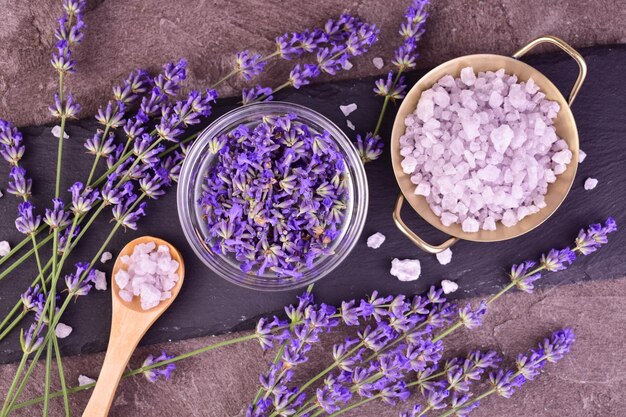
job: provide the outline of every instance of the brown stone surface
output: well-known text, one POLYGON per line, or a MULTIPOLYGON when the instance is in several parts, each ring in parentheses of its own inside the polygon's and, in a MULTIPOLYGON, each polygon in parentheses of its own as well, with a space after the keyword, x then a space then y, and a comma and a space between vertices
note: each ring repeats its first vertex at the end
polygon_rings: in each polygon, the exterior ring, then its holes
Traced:
MULTIPOLYGON (((450 337, 447 342, 447 356, 477 348, 496 348, 511 362, 517 354, 532 346, 556 329, 572 326, 578 339, 570 355, 556 365, 548 365, 542 375, 510 399, 490 398, 472 415, 476 417, 623 417, 626 406, 626 367, 623 358, 626 335, 622 328, 626 317, 626 279, 556 286, 532 295, 517 292, 507 295, 494 304, 483 327, 471 332, 463 331, 450 337)), ((170 381, 151 384, 141 377, 134 377, 121 383, 110 417, 171 416, 225 417, 244 415, 245 408, 257 389, 258 374, 264 371, 274 352, 263 355, 257 342, 247 342, 203 354, 181 362, 170 381)), ((159 353, 161 347, 176 355, 241 334, 194 339, 139 349, 132 362, 136 367, 148 353, 159 353)), ((329 364, 332 343, 342 339, 347 333, 343 331, 325 339, 323 344, 313 350, 312 359, 296 375, 299 380, 312 375, 329 364)), ((74 385, 80 373, 96 378, 103 354, 66 358, 64 362, 69 382, 74 385)), ((344 415, 348 417, 366 416, 395 417, 399 409, 376 402, 344 415)), ((0 391, 4 392, 15 369, 15 365, 0 366, 0 391)), ((87 403, 89 394, 84 392, 71 397, 72 409, 77 416, 87 403)), ((41 387, 31 385, 22 399, 28 399, 41 393, 41 387)), ((53 400, 51 416, 61 416, 62 401, 53 400)), ((19 416, 36 416, 38 408, 34 407, 15 413, 19 416)), ((37 367, 34 380, 43 381, 43 365, 37 367)))
MULTIPOLYGON (((385 71, 376 69, 371 62, 371 57, 380 56, 387 62, 398 42, 397 29, 408 0, 365 0, 357 1, 325 0, 305 1, 297 0, 269 1, 265 0, 207 1, 90 0, 85 20, 88 27, 84 42, 76 51, 79 72, 66 82, 84 108, 83 116, 94 114, 98 106, 110 97, 110 88, 137 66, 156 71, 165 61, 184 57, 189 60, 191 87, 206 86, 228 71, 234 53, 245 48, 266 52, 273 50, 273 38, 283 32, 321 24, 330 17, 347 10, 382 26, 381 40, 371 53, 355 61, 355 68, 341 76, 351 78, 385 71)), ((626 3, 622 0, 529 0, 521 2, 514 0, 434 0, 427 33, 421 46, 422 53, 421 66, 430 66, 456 56, 476 52, 510 53, 533 37, 548 33, 560 36, 577 46, 626 42, 626 3)), ((56 80, 49 61, 54 41, 54 19, 59 13, 59 0, 0 1, 3 20, 0 31, 0 114, 20 125, 39 124, 50 120, 46 108, 56 90, 56 80)), ((271 66, 261 81, 266 85, 277 85, 283 82, 292 63, 284 62, 271 66)), ((223 94, 234 94, 241 85, 230 85, 223 88, 223 94)))
MULTIPOLYGON (((184 56, 190 61, 191 86, 202 87, 227 71, 233 53, 243 48, 271 51, 273 37, 283 31, 318 24, 342 11, 354 12, 383 26, 381 41, 372 53, 355 62, 355 68, 344 76, 355 77, 380 72, 369 61, 376 55, 387 60, 396 43, 395 31, 408 0, 364 1, 268 1, 258 0, 173 2, 109 0, 90 2, 86 20, 89 27, 84 44, 78 49, 79 73, 69 80, 69 87, 84 106, 84 115, 92 114, 109 95, 109 88, 136 66, 156 70, 164 61, 184 56)), ((626 279, 559 286, 531 295, 516 293, 505 297, 494 306, 484 327, 472 333, 463 332, 450 338, 449 352, 463 352, 479 346, 498 348, 510 359, 558 327, 572 326, 579 337, 571 355, 560 364, 548 367, 541 377, 510 400, 488 399, 474 416, 594 417, 619 417, 626 408, 626 366, 623 359, 626 334, 623 330, 626 319, 626 279)), ((461 54, 476 52, 509 53, 534 36, 546 33, 559 35, 577 46, 626 42, 626 6, 623 0, 578 1, 510 0, 435 0, 428 32, 421 47, 423 55, 420 65, 429 66, 461 54)), ((215 351, 181 362, 172 380, 153 385, 138 377, 122 382, 111 416, 240 416, 256 390, 257 378, 269 357, 263 358, 256 343, 247 343, 215 351)), ((15 2, 0 2, 4 22, 0 27, 0 115, 23 125, 50 121, 45 109, 56 87, 48 60, 53 43, 54 17, 58 14, 58 0, 31 0, 15 2)), ((69 357, 64 361, 69 382, 74 386, 80 373, 96 377, 103 355, 69 357)), ((174 342, 164 347, 173 353, 180 353, 236 335, 174 342)), ((328 362, 331 339, 313 353, 313 358, 300 375, 303 379, 328 362)), ((377 402, 347 416, 395 416, 398 412, 377 402)), ((281 84, 289 67, 284 64, 269 68, 264 83, 281 84)), ((0 366, 0 392, 5 392, 16 365, 0 366)), ((89 396, 82 392, 71 397, 73 415, 79 415, 89 396)), ((159 346, 141 348, 132 363, 135 367, 147 353, 158 353, 159 346)), ((28 399, 41 393, 41 385, 29 385, 22 399, 28 399)), ((50 416, 62 415, 61 402, 54 399, 50 416)), ((39 408, 30 408, 16 414, 27 417, 39 414, 39 408)), ((34 381, 43 381, 42 366, 37 366, 34 381)), ((225 94, 233 94, 239 85, 225 87, 225 94)))

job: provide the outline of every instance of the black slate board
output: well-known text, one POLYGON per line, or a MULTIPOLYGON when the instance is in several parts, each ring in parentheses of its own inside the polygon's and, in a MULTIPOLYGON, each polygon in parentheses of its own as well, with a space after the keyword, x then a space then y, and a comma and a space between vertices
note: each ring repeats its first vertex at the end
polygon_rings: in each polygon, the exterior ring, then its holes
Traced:
MULTIPOLYGON (((452 263, 442 267, 436 259, 413 246, 394 226, 391 215, 398 190, 392 171, 388 152, 380 160, 367 165, 370 199, 368 220, 359 243, 347 260, 334 272, 316 284, 315 293, 320 300, 334 304, 346 299, 362 296, 375 289, 383 293, 420 293, 445 278, 457 281, 461 287, 454 297, 463 297, 494 293, 507 282, 506 272, 511 263, 536 258, 545 250, 570 244, 580 227, 613 215, 621 226, 626 225, 626 136, 626 83, 623 70, 626 66, 626 45, 590 48, 582 51, 589 65, 589 75, 573 108, 579 130, 581 147, 589 156, 580 166, 572 191, 560 209, 544 225, 519 238, 504 242, 487 244, 460 242, 454 246, 452 263), (389 274, 390 262, 393 257, 421 259, 423 277, 412 283, 400 282, 389 274), (368 236, 377 231, 384 233, 388 239, 378 251, 367 248, 365 242, 368 236), (593 191, 583 190, 583 182, 589 175, 599 179, 599 186, 593 191)), ((238 287, 217 277, 198 260, 187 244, 178 222, 174 191, 149 206, 149 216, 141 222, 140 231, 121 233, 115 238, 109 250, 116 254, 126 242, 138 236, 148 234, 161 237, 173 243, 182 251, 188 269, 185 284, 176 302, 148 333, 142 343, 147 344, 251 328, 258 316, 275 311, 292 302, 299 291, 274 293, 258 292, 238 287)), ((372 130, 382 102, 372 94, 373 78, 325 84, 279 94, 278 99, 306 105, 324 114, 352 135, 339 108, 339 104, 358 103, 358 110, 348 117, 360 131, 372 130)), ((64 355, 104 351, 108 339, 110 308, 110 292, 95 291, 71 305, 62 321, 74 327, 71 337, 60 341, 64 355)), ((54 168, 56 160, 56 139, 50 133, 50 126, 23 128, 28 152, 24 164, 34 178, 37 207, 46 207, 54 188, 54 168)), ((555 274, 540 284, 546 285, 583 280, 616 278, 626 275, 625 233, 619 232, 612 236, 612 243, 599 253, 579 261, 567 271, 555 274)), ((84 180, 92 161, 91 156, 85 154, 81 143, 94 131, 95 121, 83 120, 69 126, 70 139, 65 142, 63 190, 76 180, 84 180)), ((526 61, 535 66, 565 91, 569 91, 577 72, 575 64, 562 54, 547 54, 529 57, 526 61)), ((0 282, 0 314, 4 315, 13 305, 34 275, 36 268, 34 262, 29 262, 0 282)), ((105 215, 94 226, 70 261, 90 260, 108 233, 110 215, 105 215)), ((15 244, 22 239, 13 226, 17 201, 10 195, 0 199, 0 236, 15 244)), ((441 241, 446 237, 415 216, 408 207, 404 215, 411 227, 429 241, 441 241)), ((0 347, 0 363, 16 360, 21 354, 16 330, 0 347)), ((215 112, 216 116, 236 106, 235 99, 220 101, 215 112)), ((393 105, 385 120, 384 135, 388 138, 394 115, 393 105)), ((409 75, 409 83, 415 82, 425 71, 420 71, 409 75)), ((112 266, 110 262, 98 267, 109 273, 112 266)), ((0 169, 0 176, 5 179, 7 171, 5 163, 0 169)))

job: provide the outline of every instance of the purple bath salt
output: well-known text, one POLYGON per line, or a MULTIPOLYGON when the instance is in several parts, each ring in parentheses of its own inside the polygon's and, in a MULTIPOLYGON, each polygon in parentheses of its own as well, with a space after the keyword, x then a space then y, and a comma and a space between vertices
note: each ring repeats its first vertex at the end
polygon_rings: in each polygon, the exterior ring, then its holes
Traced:
POLYGON ((561 107, 558 103, 547 99, 533 79, 520 83, 515 75, 509 75, 503 70, 476 73, 470 66, 462 70, 459 79, 446 74, 431 88, 422 93, 414 112, 405 118, 406 132, 400 139, 403 172, 411 176, 411 181, 415 186, 414 193, 424 197, 444 226, 461 224, 462 230, 471 233, 481 230, 495 230, 498 222, 507 227, 512 227, 525 217, 537 212, 546 206, 545 198, 548 188, 566 169, 572 158, 572 153, 565 141, 558 137, 553 123, 561 107))

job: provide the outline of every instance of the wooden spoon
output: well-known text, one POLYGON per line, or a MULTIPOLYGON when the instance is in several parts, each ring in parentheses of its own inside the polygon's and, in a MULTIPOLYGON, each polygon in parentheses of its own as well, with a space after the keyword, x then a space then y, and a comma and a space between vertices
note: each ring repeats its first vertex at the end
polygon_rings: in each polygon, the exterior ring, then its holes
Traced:
POLYGON ((111 285, 112 299, 112 322, 109 342, 103 365, 98 380, 88 404, 82 417, 103 417, 108 415, 117 387, 128 362, 139 342, 151 326, 172 303, 178 294, 184 278, 184 266, 182 258, 177 249, 167 242, 161 239, 149 236, 143 236, 128 243, 119 254, 115 263, 112 273, 111 285), (169 246, 171 257, 179 263, 179 267, 177 271, 179 278, 174 288, 171 289, 171 298, 162 301, 156 306, 146 311, 141 308, 139 297, 134 297, 132 302, 125 302, 119 295, 119 287, 115 281, 114 276, 119 269, 125 269, 125 265, 121 261, 122 256, 131 254, 137 244, 153 242, 158 246, 163 245, 169 246))

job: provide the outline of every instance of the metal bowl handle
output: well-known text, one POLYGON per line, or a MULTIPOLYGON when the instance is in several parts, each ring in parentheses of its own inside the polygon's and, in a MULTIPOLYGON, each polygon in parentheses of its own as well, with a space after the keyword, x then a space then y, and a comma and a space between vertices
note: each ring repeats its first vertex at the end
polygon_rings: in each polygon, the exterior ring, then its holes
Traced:
POLYGON ((555 36, 549 35, 544 35, 533 40, 513 54, 513 58, 519 59, 536 46, 543 43, 550 43, 557 46, 573 58, 579 66, 579 74, 569 95, 568 104, 572 105, 582 85, 587 73, 587 66, 585 61, 581 54, 578 52, 571 46, 563 40, 555 36))
POLYGON ((434 254, 439 253, 447 249, 457 242, 460 238, 452 237, 438 245, 433 245, 428 243, 422 239, 410 229, 408 227, 401 218, 401 211, 404 201, 404 196, 400 193, 397 200, 393 214, 394 221, 399 230, 404 234, 418 247, 427 252, 434 254))

